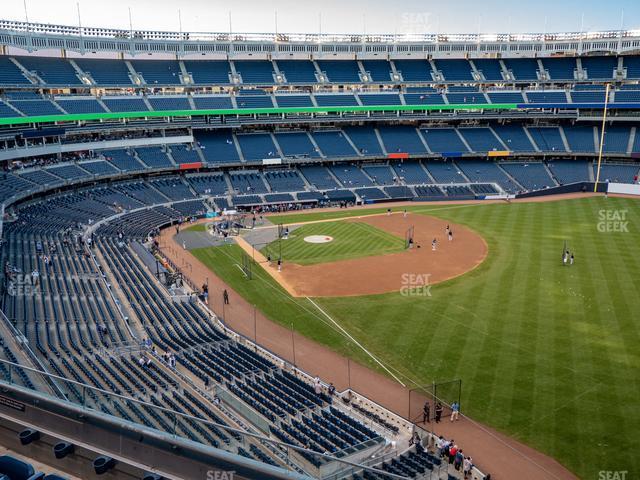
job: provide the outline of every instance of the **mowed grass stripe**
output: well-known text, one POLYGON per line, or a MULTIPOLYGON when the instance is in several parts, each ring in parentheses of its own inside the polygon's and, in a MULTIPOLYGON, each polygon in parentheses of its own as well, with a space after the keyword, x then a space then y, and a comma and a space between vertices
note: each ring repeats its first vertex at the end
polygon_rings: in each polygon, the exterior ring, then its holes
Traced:
POLYGON ((400 252, 404 250, 405 244, 403 239, 365 223, 338 221, 304 225, 291 231, 288 239, 277 240, 264 247, 261 251, 265 256, 270 254, 273 260, 279 257, 281 248, 283 262, 288 262, 305 265, 330 262, 400 252), (306 242, 304 238, 313 235, 329 236, 333 238, 331 242, 316 244, 306 242))

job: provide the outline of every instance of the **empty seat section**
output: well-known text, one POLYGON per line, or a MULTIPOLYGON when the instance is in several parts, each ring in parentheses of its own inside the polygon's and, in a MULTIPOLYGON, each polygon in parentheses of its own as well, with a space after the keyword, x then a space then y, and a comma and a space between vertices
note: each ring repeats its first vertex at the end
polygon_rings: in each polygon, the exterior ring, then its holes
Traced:
POLYGON ((508 71, 511 71, 516 81, 538 81, 538 64, 536 59, 530 58, 517 58, 515 59, 504 59, 503 62, 508 71))
POLYGON ((83 85, 75 69, 67 59, 47 57, 15 57, 28 71, 35 72, 47 85, 72 85, 70 86, 83 85))
POLYGON ((389 61, 383 60, 362 60, 361 63, 365 71, 369 74, 370 78, 373 82, 391 82, 391 65, 389 61))
POLYGON ((524 129, 519 125, 494 125, 492 128, 497 135, 501 138, 508 150, 516 152, 535 152, 535 148, 532 144, 524 129))
POLYGON ((276 133, 275 136, 283 154, 288 157, 319 158, 320 154, 309 138, 308 134, 305 132, 292 132, 288 133, 276 133))
POLYGON ((587 78, 591 80, 609 80, 613 79, 615 70, 617 69, 618 63, 618 58, 615 56, 610 56, 606 57, 581 57, 581 62, 582 70, 586 72, 587 78))
POLYGON ((233 109, 233 105, 230 96, 224 95, 217 95, 213 96, 194 96, 193 101, 196 109, 233 109))
POLYGON ((429 176, 419 161, 404 161, 406 162, 393 163, 392 166, 398 178, 399 178, 407 184, 422 184, 433 183, 433 180, 429 176))
POLYGON ((566 149, 558 127, 527 127, 527 129, 540 151, 547 152, 565 152, 566 149))
POLYGON ((377 128, 388 153, 398 153, 423 154, 427 152, 425 147, 416 129, 408 126, 381 126, 377 128))
POLYGON ((244 157, 246 161, 257 161, 272 158, 278 158, 279 154, 270 134, 262 133, 256 134, 238 134, 237 138, 244 157))
POLYGON ((471 66, 467 60, 459 59, 449 59, 447 60, 433 60, 435 68, 443 74, 446 81, 474 81, 474 79, 471 70, 471 66))
POLYGON ((504 147, 498 139, 493 133, 491 129, 479 127, 480 128, 458 128, 458 132, 462 135, 473 152, 474 151, 480 153, 493 151, 504 150, 504 147))
POLYGON ((125 62, 120 60, 100 59, 73 59, 81 70, 89 75, 97 85, 104 86, 130 86, 132 83, 129 70, 125 62))
POLYGON ((430 161, 424 163, 431 176, 435 179, 436 183, 467 183, 467 181, 462 173, 457 166, 457 165, 450 161, 428 160, 430 161))
POLYGON ((321 152, 327 157, 352 157, 357 155, 357 153, 349 142, 345 135, 342 131, 318 131, 311 133, 321 152))
POLYGON ((582 153, 588 152, 589 153, 595 152, 595 145, 594 128, 585 126, 573 126, 563 128, 565 136, 571 152, 582 153))
POLYGON ((542 58, 541 60, 544 67, 552 80, 573 80, 575 77, 575 71, 577 67, 575 58, 542 58))
POLYGON ((224 174, 207 174, 205 175, 195 175, 186 177, 187 180, 191 185, 194 190, 200 194, 215 195, 226 195, 228 188, 228 186, 224 177, 224 174))
POLYGON ((236 97, 236 101, 237 107, 241 109, 264 108, 275 108, 271 96, 263 95, 240 95, 236 97))
POLYGON ((151 96, 147 98, 152 107, 156 111, 183 110, 191 110, 191 107, 187 97, 179 96, 151 96))
POLYGON ((294 84, 312 84, 317 83, 315 66, 310 60, 277 60, 276 62, 281 73, 285 76, 287 83, 294 84))
POLYGON ((240 162, 240 158, 230 130, 217 130, 208 132, 196 132, 195 137, 199 144, 206 161, 211 164, 222 163, 229 163, 240 162))
POLYGON ((150 110, 143 99, 131 96, 133 97, 125 97, 115 98, 103 97, 103 102, 111 112, 142 112, 150 110))
POLYGON ((394 185, 397 181, 397 177, 391 168, 387 165, 374 165, 370 166, 363 166, 364 171, 372 180, 375 185, 394 185))
POLYGON ((45 170, 64 179, 68 180, 72 180, 90 176, 89 173, 77 166, 72 164, 67 165, 48 168, 45 170))
POLYGON ((273 66, 271 62, 266 60, 234 60, 236 72, 240 74, 244 84, 256 84, 269 85, 274 84, 273 72, 273 66))
POLYGON ((503 81, 502 70, 499 60, 495 59, 473 59, 473 62, 478 72, 481 73, 485 80, 492 81, 503 81))
POLYGON ((445 104, 445 101, 443 97, 440 93, 426 93, 407 93, 403 94, 403 96, 407 105, 438 105, 445 104))
POLYGON ((267 193, 267 189, 259 172, 230 172, 229 175, 230 180, 233 187, 239 194, 254 194, 267 193))
POLYGON ((31 83, 23 74, 19 67, 13 63, 10 57, 0 56, 0 85, 31 85, 31 83))
POLYGON ((105 161, 95 161, 93 162, 80 162, 79 166, 90 173, 94 175, 111 175, 119 173, 119 172, 114 166, 109 163, 105 161))
POLYGON ((68 99, 58 98, 54 101, 69 114, 101 113, 105 112, 105 110, 99 102, 93 98, 81 99, 68 99))
POLYGON ((496 163, 490 160, 459 160, 455 163, 471 182, 484 183, 498 183, 505 191, 514 193, 521 189, 506 175, 504 171, 500 169, 496 163))
POLYGON ((623 56, 623 68, 626 68, 627 76, 628 79, 640 79, 640 56, 623 56))
POLYGON ((342 130, 352 142, 360 154, 368 156, 371 155, 383 155, 383 151, 375 131, 372 127, 364 126, 360 127, 356 126, 354 127, 346 127, 342 130))
POLYGON ((145 169, 145 166, 138 161, 132 154, 123 149, 116 149, 112 150, 105 150, 97 152, 102 155, 105 159, 111 163, 121 171, 136 171, 145 169))
POLYGON ((315 94, 314 97, 318 106, 324 107, 325 106, 355 106, 359 105, 354 95, 350 94, 315 94))
POLYGON ((361 81, 359 74, 360 72, 357 62, 353 60, 317 60, 318 68, 327 75, 329 82, 334 83, 360 83, 361 81))
POLYGON ((525 99, 520 91, 509 91, 491 92, 491 91, 486 93, 492 103, 524 103, 525 99))
POLYGON ((578 89, 576 85, 576 89, 570 92, 571 100, 572 98, 573 103, 604 103, 605 101, 606 93, 604 89, 595 88, 585 89, 578 89))
POLYGON ((538 190, 556 185, 552 178, 549 175, 545 167, 542 163, 536 162, 538 163, 501 163, 502 168, 506 171, 521 185, 527 190, 538 190))
POLYGON ((566 184, 590 181, 589 174, 589 162, 582 160, 553 160, 548 162, 548 166, 556 179, 561 184, 566 184))
POLYGON ((337 177, 344 187, 351 188, 372 185, 372 182, 362 172, 357 166, 349 164, 341 164, 330 167, 335 176, 337 177))
POLYGON ((300 167, 300 171, 311 185, 320 190, 333 189, 340 187, 340 186, 335 180, 326 167, 318 165, 313 165, 309 166, 304 166, 300 167))
POLYGON ((314 106, 312 101, 310 95, 306 94, 301 95, 299 94, 291 94, 287 95, 276 95, 275 98, 276 102, 279 107, 310 107, 314 106))
POLYGON ((196 150, 189 145, 176 144, 176 145, 170 145, 171 155, 177 164, 190 164, 197 163, 201 161, 199 156, 196 150))
POLYGON ((225 60, 184 60, 183 63, 187 72, 190 74, 195 85, 226 85, 230 84, 230 80, 229 76, 231 69, 229 62, 225 60))
POLYGON ((360 100, 363 105, 373 106, 380 105, 401 105, 401 102, 399 94, 393 93, 389 93, 387 94, 359 94, 358 96, 360 100))
POLYGON ((432 82, 433 80, 431 66, 426 60, 393 60, 397 72, 401 73, 404 82, 432 82))
POLYGON ((0 117, 3 118, 17 117, 21 116, 20 113, 11 108, 6 104, 4 102, 0 101, 0 117))
POLYGON ((136 152, 138 156, 143 163, 149 167, 154 168, 164 168, 173 166, 173 165, 166 153, 159 147, 137 147, 136 152))
POLYGON ((459 105, 472 104, 487 104, 487 100, 485 96, 481 93, 475 92, 447 92, 446 95, 449 104, 459 105))
POLYGON ((147 85, 182 85, 180 76, 181 70, 177 61, 169 60, 132 60, 130 62, 134 70, 143 77, 147 85))
POLYGON ((50 100, 12 100, 10 104, 28 116, 53 115, 61 115, 63 114, 50 100))
POLYGON ((305 183, 296 170, 275 170, 273 171, 268 171, 264 173, 264 177, 269 184, 273 192, 293 192, 305 190, 305 183))
MULTIPOLYGON (((619 165, 607 163, 603 163, 601 166, 599 182, 634 183, 639 173, 639 164, 623 164, 619 165)), ((597 166, 594 162, 593 169, 594 167, 594 181, 596 177, 597 166)))
MULTIPOLYGON (((630 138, 630 127, 621 127, 611 126, 605 128, 603 151, 607 153, 626 153, 628 149, 630 138)), ((597 141, 598 148, 601 136, 601 131, 599 127, 596 127, 597 141)), ((636 129, 636 131, 636 137, 638 134, 636 129)))
POLYGON ((526 93, 529 103, 567 103, 567 97, 565 91, 561 90, 551 90, 547 91, 527 91, 526 93))
POLYGON ((468 153, 468 149, 464 144, 458 135, 455 129, 451 128, 431 128, 429 129, 421 129, 422 135, 430 149, 434 153, 468 153))

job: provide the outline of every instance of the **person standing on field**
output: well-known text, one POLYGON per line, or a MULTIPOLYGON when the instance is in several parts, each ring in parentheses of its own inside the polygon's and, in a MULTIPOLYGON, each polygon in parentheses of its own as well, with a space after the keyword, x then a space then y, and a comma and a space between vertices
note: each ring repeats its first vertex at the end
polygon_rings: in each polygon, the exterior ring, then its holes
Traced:
POLYGON ((460 408, 458 403, 456 402, 454 402, 451 406, 452 411, 451 416, 451 421, 452 423, 455 419, 457 421, 459 418, 459 410, 460 408))
POLYGON ((443 407, 441 403, 441 402, 438 401, 435 408, 435 421, 436 423, 440 423, 443 411, 443 407))

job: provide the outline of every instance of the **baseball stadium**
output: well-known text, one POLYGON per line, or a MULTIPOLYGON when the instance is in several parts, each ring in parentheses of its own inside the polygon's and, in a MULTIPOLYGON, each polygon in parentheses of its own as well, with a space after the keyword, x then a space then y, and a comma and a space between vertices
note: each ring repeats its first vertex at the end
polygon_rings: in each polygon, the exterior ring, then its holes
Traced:
POLYGON ((193 23, 215 7, 207 2, 146 2, 144 27, 136 27, 135 4, 119 27, 103 1, 74 2, 65 18, 52 4, 31 0, 8 6, 0 21, 0 234, 2 265, 0 299, 0 480, 188 479, 377 480, 630 480, 640 478, 640 121, 640 31, 638 6, 621 0, 606 8, 628 11, 620 26, 610 24, 604 6, 585 1, 580 30, 572 29, 565 7, 544 0, 515 7, 494 1, 501 33, 486 33, 479 23, 484 9, 465 0, 415 9, 414 1, 327 4, 316 29, 303 21, 306 13, 282 0, 269 5, 251 0, 230 7, 265 33, 235 32, 230 11, 214 11, 227 29, 193 23), (457 33, 443 33, 422 10, 457 12, 457 33), (533 27, 539 15, 557 10, 565 26, 552 33, 533 27), (601 16, 602 28, 584 27, 584 15, 601 16), (263 12, 275 12, 273 27, 263 12))

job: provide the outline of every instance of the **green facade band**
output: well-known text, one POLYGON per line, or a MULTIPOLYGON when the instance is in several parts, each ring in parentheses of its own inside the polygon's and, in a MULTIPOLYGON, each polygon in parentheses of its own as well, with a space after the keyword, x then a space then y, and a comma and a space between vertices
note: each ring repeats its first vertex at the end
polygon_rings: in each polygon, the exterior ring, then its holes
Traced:
POLYGON ((284 114, 293 114, 316 113, 322 114, 339 113, 374 112, 395 111, 440 111, 463 110, 511 110, 518 109, 519 105, 515 103, 505 103, 501 104, 448 104, 426 105, 397 105, 363 106, 308 107, 263 108, 247 109, 222 109, 188 110, 151 111, 133 112, 114 112, 48 115, 36 116, 0 118, 0 125, 10 125, 33 124, 76 121, 135 119, 173 117, 214 116, 284 114))

